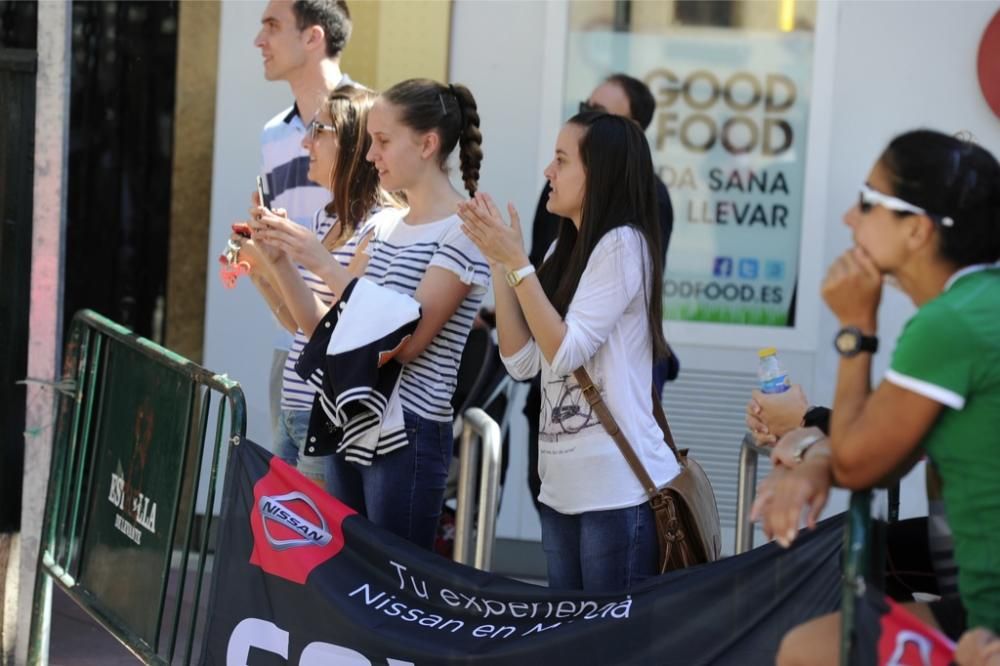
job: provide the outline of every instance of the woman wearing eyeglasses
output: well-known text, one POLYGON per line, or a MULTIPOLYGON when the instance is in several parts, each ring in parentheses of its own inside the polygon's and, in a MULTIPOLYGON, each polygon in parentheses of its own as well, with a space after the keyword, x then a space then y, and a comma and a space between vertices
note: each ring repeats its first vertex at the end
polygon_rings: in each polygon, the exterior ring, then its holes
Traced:
MULTIPOLYGON (((828 439, 819 439, 805 450, 804 461, 792 469, 779 466, 759 494, 756 509, 766 532, 787 543, 794 539, 802 509, 810 508, 809 522, 813 524, 833 484, 856 490, 869 488, 899 475, 925 454, 941 478, 944 505, 953 534, 960 599, 910 605, 918 617, 956 639, 968 625, 1000 630, 1000 266, 1000 166, 992 155, 976 144, 929 130, 917 130, 895 137, 874 165, 855 205, 844 217, 853 234, 854 246, 833 263, 821 289, 824 299, 841 324, 835 345, 841 354, 828 439), (896 284, 918 307, 897 341, 885 379, 873 390, 870 385, 871 357, 877 346, 877 314, 884 283, 896 284)), ((835 614, 807 622, 786 635, 778 656, 778 664, 836 664, 840 618, 835 614)))
MULTIPOLYGON (((309 153, 308 179, 330 188, 332 202, 315 212, 311 229, 293 224, 297 231, 301 256, 292 256, 269 245, 243 240, 240 257, 254 265, 249 276, 283 326, 295 334, 283 372, 280 419, 275 436, 275 450, 278 456, 308 477, 328 487, 326 466, 328 456, 318 457, 303 455, 315 390, 296 374, 294 367, 312 331, 335 299, 328 286, 305 266, 332 258, 357 276, 364 270, 362 251, 376 224, 373 212, 393 201, 380 189, 377 172, 364 158, 370 144, 366 132, 367 115, 376 97, 374 92, 354 85, 340 86, 328 96, 309 125, 302 143, 309 153)), ((255 205, 250 209, 251 229, 261 230, 263 217, 286 218, 283 210, 270 211, 260 206, 255 194, 255 205)))
MULTIPOLYGON (((462 179, 470 196, 476 192, 483 155, 479 116, 474 96, 466 86, 415 78, 398 83, 379 95, 368 116, 367 129, 370 139, 366 167, 375 171, 383 189, 406 194, 407 208, 384 212, 364 252, 364 279, 414 298, 421 305, 421 318, 414 332, 392 357, 403 365, 398 391, 406 433, 406 444, 363 461, 338 454, 330 457, 330 488, 333 495, 378 525, 426 549, 432 548, 442 507, 453 444, 451 399, 457 384, 458 366, 476 313, 489 285, 489 268, 477 247, 463 235, 455 210, 464 197, 450 182, 447 161, 452 152, 458 152, 462 179)), ((354 277, 349 270, 319 257, 300 259, 324 280, 333 293, 342 294, 354 277)), ((264 215, 261 238, 295 255, 297 231, 294 224, 264 215)))

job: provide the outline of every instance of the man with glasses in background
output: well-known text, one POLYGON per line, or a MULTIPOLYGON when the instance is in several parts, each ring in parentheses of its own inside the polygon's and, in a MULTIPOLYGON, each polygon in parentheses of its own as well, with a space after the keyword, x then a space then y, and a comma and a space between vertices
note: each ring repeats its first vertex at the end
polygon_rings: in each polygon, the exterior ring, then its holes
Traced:
MULTIPOLYGON (((338 86, 353 83, 340 69, 341 54, 351 36, 352 24, 346 0, 270 0, 261 17, 261 28, 253 42, 262 55, 265 78, 269 81, 284 81, 289 84, 294 98, 292 106, 278 113, 265 125, 261 135, 261 176, 266 184, 264 205, 273 210, 284 209, 290 219, 307 227, 311 226, 313 214, 331 200, 329 190, 308 180, 309 156, 302 143, 305 133, 323 129, 309 125, 324 99, 338 86)), ((282 374, 295 371, 285 367, 293 336, 278 324, 274 344, 269 385, 269 402, 274 436, 273 453, 290 464, 296 465, 308 425, 309 411, 282 410, 282 374)))
MULTIPOLYGON (((603 111, 632 119, 645 131, 650 124, 656 108, 655 98, 649 89, 642 81, 622 73, 616 73, 606 78, 579 107, 579 111, 603 111)), ((546 205, 551 189, 550 184, 546 183, 539 200, 533 221, 530 260, 537 270, 540 266, 548 250, 558 233, 560 218, 547 210, 546 205)), ((525 403, 524 412, 529 424, 529 461, 528 478, 532 497, 537 509, 541 482, 538 473, 538 440, 541 391, 537 376, 533 381, 525 403)), ((667 186, 658 178, 655 178, 664 262, 665 264, 673 223, 673 209, 667 186)), ((680 366, 672 351, 670 357, 654 364, 652 381, 659 395, 665 382, 676 378, 680 366)))

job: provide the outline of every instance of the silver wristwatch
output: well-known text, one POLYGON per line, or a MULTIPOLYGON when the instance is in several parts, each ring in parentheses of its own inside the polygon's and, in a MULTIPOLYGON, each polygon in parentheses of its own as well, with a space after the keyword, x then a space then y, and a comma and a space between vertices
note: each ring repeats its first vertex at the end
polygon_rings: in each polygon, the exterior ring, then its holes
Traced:
POLYGON ((812 433, 803 437, 797 444, 794 451, 793 456, 794 459, 797 464, 803 461, 807 451, 815 444, 826 437, 823 433, 819 432, 820 433, 812 433))

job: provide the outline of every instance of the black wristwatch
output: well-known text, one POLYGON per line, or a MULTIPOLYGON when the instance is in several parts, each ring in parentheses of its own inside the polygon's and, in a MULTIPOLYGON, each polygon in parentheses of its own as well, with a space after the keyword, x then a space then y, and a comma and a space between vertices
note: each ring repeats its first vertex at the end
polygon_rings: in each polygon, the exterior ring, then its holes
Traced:
POLYGON ((876 353, 878 346, 878 338, 875 336, 865 336, 859 328, 852 326, 848 326, 839 330, 834 339, 834 346, 840 355, 849 358, 857 355, 862 352, 876 353))
POLYGON ((831 411, 829 408, 821 406, 810 406, 805 412, 802 423, 802 427, 816 427, 823 431, 827 436, 829 433, 829 424, 831 411))

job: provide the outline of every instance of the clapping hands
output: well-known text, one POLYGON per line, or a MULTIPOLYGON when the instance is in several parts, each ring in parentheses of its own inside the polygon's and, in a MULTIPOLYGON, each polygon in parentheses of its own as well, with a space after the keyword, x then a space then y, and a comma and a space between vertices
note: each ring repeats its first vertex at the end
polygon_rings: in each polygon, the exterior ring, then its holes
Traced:
POLYGON ((483 254, 491 266, 502 265, 511 271, 521 268, 531 263, 525 250, 519 216, 514 205, 508 202, 509 226, 504 220, 502 215, 490 196, 479 191, 474 197, 458 205, 458 214, 462 221, 462 230, 483 254))

